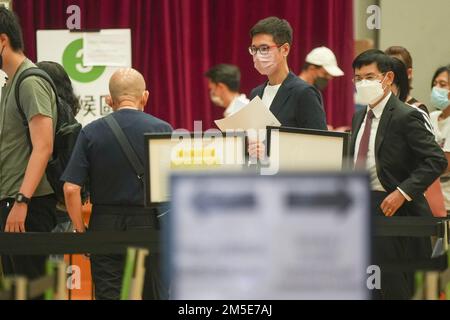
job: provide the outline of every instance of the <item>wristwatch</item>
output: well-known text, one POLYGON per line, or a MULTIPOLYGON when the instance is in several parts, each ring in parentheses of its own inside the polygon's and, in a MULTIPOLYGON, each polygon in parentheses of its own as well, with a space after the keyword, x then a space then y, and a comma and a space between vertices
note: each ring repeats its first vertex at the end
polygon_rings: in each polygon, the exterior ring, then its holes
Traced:
POLYGON ((20 193, 18 193, 15 198, 15 202, 18 203, 24 203, 28 205, 30 203, 31 199, 26 197, 24 194, 20 193))

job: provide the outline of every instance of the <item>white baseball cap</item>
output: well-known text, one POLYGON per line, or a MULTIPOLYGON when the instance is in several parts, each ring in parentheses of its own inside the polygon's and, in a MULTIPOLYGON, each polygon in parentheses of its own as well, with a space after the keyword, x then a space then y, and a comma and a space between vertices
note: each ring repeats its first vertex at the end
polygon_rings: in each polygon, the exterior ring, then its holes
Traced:
POLYGON ((343 76, 344 72, 338 67, 336 58, 333 52, 328 48, 323 46, 314 49, 308 54, 306 58, 306 62, 312 64, 323 67, 331 76, 336 77, 343 76))

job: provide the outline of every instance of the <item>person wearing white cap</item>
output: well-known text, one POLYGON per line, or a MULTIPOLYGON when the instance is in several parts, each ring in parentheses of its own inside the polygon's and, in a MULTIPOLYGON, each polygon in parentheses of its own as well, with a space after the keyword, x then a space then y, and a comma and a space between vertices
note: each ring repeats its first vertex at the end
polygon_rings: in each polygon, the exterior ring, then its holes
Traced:
POLYGON ((339 77, 344 75, 344 73, 338 66, 336 58, 333 52, 328 48, 323 46, 314 49, 308 54, 306 58, 305 63, 299 76, 303 80, 308 83, 315 86, 319 90, 324 90, 330 80, 334 77, 339 77))

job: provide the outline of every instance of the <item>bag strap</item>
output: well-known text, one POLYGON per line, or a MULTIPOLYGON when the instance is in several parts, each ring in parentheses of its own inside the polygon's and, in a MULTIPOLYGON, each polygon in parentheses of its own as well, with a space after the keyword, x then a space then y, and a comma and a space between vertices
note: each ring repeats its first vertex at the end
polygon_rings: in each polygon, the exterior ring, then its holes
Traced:
MULTIPOLYGON (((23 81, 27 78, 32 76, 36 76, 43 79, 49 83, 55 95, 56 100, 56 104, 58 107, 59 100, 56 87, 53 81, 47 73, 43 70, 36 67, 26 69, 22 72, 17 80, 15 87, 15 98, 18 109, 23 121, 24 126, 28 128, 28 121, 25 114, 24 110, 20 102, 20 87, 23 81)), ((57 128, 58 124, 59 119, 57 119, 57 128)), ((58 109, 57 113, 58 115, 58 109)))
POLYGON ((138 178, 143 183, 144 171, 144 167, 141 162, 126 136, 114 117, 111 114, 103 118, 109 127, 112 131, 121 147, 123 152, 127 158, 138 178))
POLYGON ((49 83, 55 95, 56 102, 57 108, 57 121, 56 128, 58 129, 60 125, 60 119, 58 107, 59 101, 57 92, 56 87, 53 81, 47 73, 43 70, 37 67, 33 67, 25 70, 21 73, 15 84, 15 101, 24 126, 27 130, 27 138, 31 151, 32 147, 32 143, 30 134, 28 121, 23 108, 20 101, 20 87, 23 81, 28 77, 35 76, 39 77, 43 79, 49 83))

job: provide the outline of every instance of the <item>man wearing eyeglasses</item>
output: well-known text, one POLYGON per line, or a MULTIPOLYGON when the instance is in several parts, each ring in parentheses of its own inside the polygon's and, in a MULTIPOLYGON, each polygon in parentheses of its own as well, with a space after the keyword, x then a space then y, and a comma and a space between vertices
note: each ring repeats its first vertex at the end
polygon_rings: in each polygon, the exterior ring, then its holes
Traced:
POLYGON ((292 28, 286 20, 282 20, 276 17, 270 17, 260 21, 251 29, 250 33, 252 41, 249 51, 253 58, 255 68, 259 73, 268 77, 268 81, 254 89, 250 95, 252 99, 258 95, 277 118, 281 122, 282 126, 326 130, 327 128, 325 115, 320 94, 315 88, 297 77, 294 73, 290 72, 287 61, 292 43, 292 28))
MULTIPOLYGON (((270 110, 283 126, 289 127, 327 130, 326 119, 321 97, 318 90, 301 79, 289 70, 287 59, 292 43, 292 29, 288 21, 273 17, 269 17, 258 22, 250 31, 252 42, 249 51, 253 58, 255 68, 259 73, 268 77, 268 81, 252 90, 250 100, 257 96, 261 98, 266 107, 270 110)), ((259 142, 250 142, 249 149, 250 156, 264 157, 264 146, 259 142)))
MULTIPOLYGON (((353 61, 354 79, 358 98, 366 107, 355 114, 352 123, 352 137, 350 146, 356 169, 368 171, 370 174, 373 215, 384 217, 401 216, 418 216, 433 217, 424 195, 425 190, 447 169, 447 161, 442 151, 437 144, 432 133, 426 128, 421 113, 401 102, 390 90, 394 79, 393 67, 391 58, 379 50, 372 49, 362 53, 353 61)), ((381 290, 376 292, 376 298, 389 299, 409 299, 413 293, 409 283, 409 274, 404 272, 386 272, 383 267, 383 262, 410 259, 427 258, 431 257, 431 246, 430 239, 418 238, 424 241, 419 242, 406 237, 374 237, 374 264, 381 266, 381 290)))

